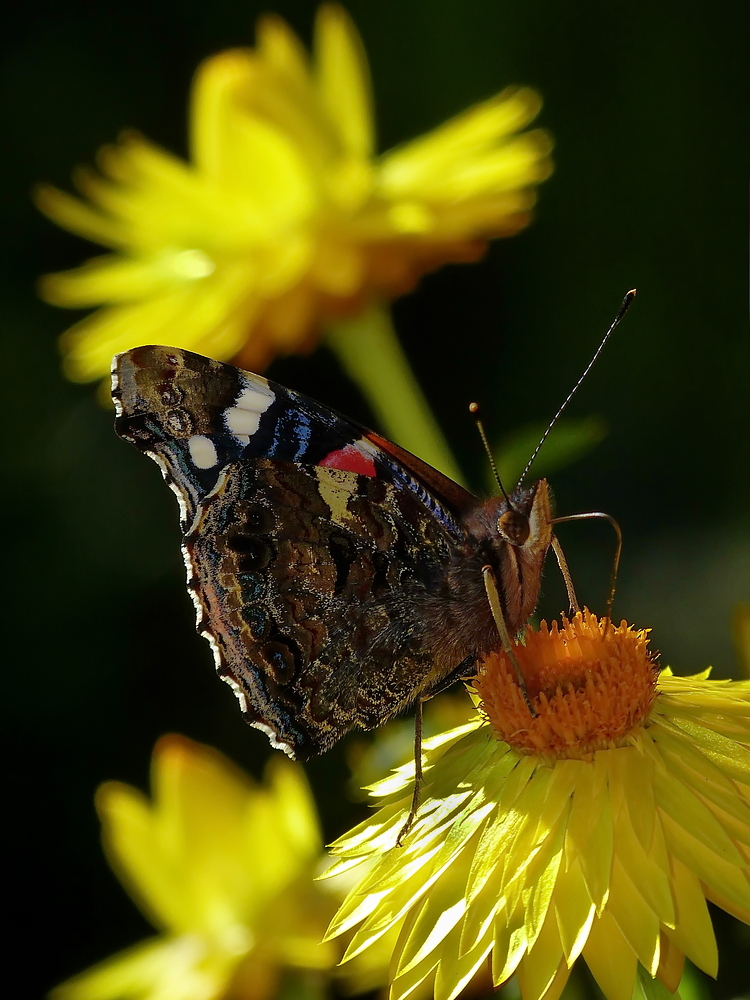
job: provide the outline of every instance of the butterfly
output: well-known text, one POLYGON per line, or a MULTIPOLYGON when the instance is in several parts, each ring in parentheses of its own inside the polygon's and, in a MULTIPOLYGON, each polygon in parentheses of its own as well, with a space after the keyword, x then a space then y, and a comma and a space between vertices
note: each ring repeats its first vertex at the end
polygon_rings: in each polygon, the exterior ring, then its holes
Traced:
POLYGON ((116 356, 111 370, 117 434, 156 461, 179 503, 188 588, 196 608, 198 631, 211 643, 219 675, 233 688, 246 720, 291 757, 304 760, 327 749, 354 727, 371 729, 461 677, 471 676, 480 657, 501 645, 498 613, 511 636, 523 626, 537 603, 543 564, 552 540, 551 496, 545 479, 505 496, 482 500, 397 445, 315 401, 259 376, 184 350, 146 345, 116 356), (488 599, 487 574, 493 578, 495 614, 488 599))

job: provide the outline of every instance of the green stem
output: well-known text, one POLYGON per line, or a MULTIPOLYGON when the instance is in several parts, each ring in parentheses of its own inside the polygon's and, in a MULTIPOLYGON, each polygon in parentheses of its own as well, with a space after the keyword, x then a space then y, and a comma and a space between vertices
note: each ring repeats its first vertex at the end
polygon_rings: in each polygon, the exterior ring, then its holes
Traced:
POLYGON ((327 343, 336 354, 344 369, 360 388, 379 420, 386 434, 396 442, 459 483, 463 483, 463 477, 438 426, 399 342, 391 320, 390 310, 382 303, 374 303, 369 309, 355 318, 331 325, 327 332, 327 343))

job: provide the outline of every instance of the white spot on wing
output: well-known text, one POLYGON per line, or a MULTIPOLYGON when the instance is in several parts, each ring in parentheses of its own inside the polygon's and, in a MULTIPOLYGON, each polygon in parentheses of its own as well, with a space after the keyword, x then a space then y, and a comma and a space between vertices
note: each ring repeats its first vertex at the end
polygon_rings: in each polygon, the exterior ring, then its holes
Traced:
POLYGON ((207 469, 212 467, 217 463, 218 459, 216 449, 212 441, 207 437, 203 435, 194 435, 188 439, 188 447, 192 461, 199 469, 207 469))
POLYGON ((251 410, 237 406, 226 408, 224 416, 227 429, 236 437, 240 436, 245 436, 249 437, 256 433, 260 422, 261 412, 251 410))
POLYGON ((241 392, 235 401, 235 406, 248 410, 262 413, 270 406, 274 398, 274 393, 267 385, 261 384, 253 384, 245 387, 241 392))
POLYGON ((226 427, 238 442, 244 445, 248 444, 250 437, 257 432, 262 414, 267 410, 274 400, 274 393, 263 380, 259 378, 251 380, 250 376, 244 376, 245 386, 236 398, 234 405, 227 408, 224 412, 224 419, 226 427))

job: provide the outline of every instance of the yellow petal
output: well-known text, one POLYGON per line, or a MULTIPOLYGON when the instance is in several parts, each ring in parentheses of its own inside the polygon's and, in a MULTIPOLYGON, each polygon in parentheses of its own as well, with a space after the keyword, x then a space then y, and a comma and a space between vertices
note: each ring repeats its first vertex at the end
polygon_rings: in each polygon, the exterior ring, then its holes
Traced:
POLYGON ((468 159, 432 175, 424 180, 420 186, 422 197, 431 202, 443 201, 448 203, 481 196, 485 193, 494 195, 539 182, 549 176, 551 169, 546 159, 549 143, 545 134, 537 131, 520 136, 497 151, 468 159))
POLYGON ((660 944, 660 960, 656 976, 659 980, 671 993, 675 993, 680 984, 685 966, 685 956, 681 949, 676 945, 662 932, 660 944))
POLYGON ((593 922, 586 945, 583 950, 583 955, 591 972, 607 1000, 631 1000, 637 972, 637 957, 619 930, 612 916, 606 911, 593 922))
POLYGON ((268 14, 259 19, 256 31, 258 47, 262 60, 295 82, 300 88, 308 82, 310 71, 309 63, 305 49, 284 20, 276 15, 268 14))
POLYGON ((217 181, 222 181, 227 167, 227 156, 232 157, 227 134, 236 113, 237 92, 245 85, 251 84, 257 71, 251 50, 231 49, 203 61, 196 71, 191 92, 190 119, 190 142, 191 158, 200 172, 217 181))
POLYGON ((605 904, 609 891, 609 880, 613 847, 613 824, 606 766, 601 753, 597 753, 591 766, 581 770, 576 784, 567 831, 565 851, 568 866, 576 856, 580 861, 582 873, 590 896, 600 914, 605 904))
POLYGON ((607 905, 607 911, 614 919, 623 935, 637 956, 642 965, 649 971, 651 975, 655 975, 659 962, 660 920, 637 890, 624 868, 616 852, 613 859, 609 899, 607 905))
POLYGON ((337 131, 342 149, 346 154, 358 159, 370 157, 374 143, 370 83, 366 55, 357 31, 344 9, 335 4, 324 4, 319 10, 316 18, 314 47, 316 67, 322 103, 337 131))
POLYGON ((431 182, 456 163, 471 162, 472 158, 492 144, 527 124, 538 113, 540 102, 538 95, 529 89, 510 89, 460 114, 426 135, 386 154, 382 159, 379 174, 379 184, 389 197, 404 197, 407 192, 419 191, 423 184, 431 182))
POLYGON ((670 776, 663 776, 657 773, 655 777, 655 788, 657 805, 659 810, 720 858, 730 865, 743 866, 744 860, 720 824, 705 804, 685 785, 670 776))
POLYGON ((527 912, 530 946, 534 945, 544 923, 549 919, 550 905, 563 855, 563 845, 565 834, 565 820, 559 822, 555 831, 550 833, 545 842, 544 847, 535 858, 526 875, 526 886, 523 897, 527 912))
POLYGON ((369 942, 378 938, 391 927, 420 899, 424 898, 427 893, 444 889, 450 892, 456 892, 452 874, 456 872, 456 885, 464 887, 473 853, 472 846, 476 846, 481 832, 481 827, 488 810, 470 813, 464 822, 452 826, 444 843, 429 853, 430 867, 424 874, 418 867, 419 857, 412 864, 414 870, 409 878, 407 865, 406 878, 399 880, 394 892, 380 901, 378 911, 366 920, 355 934, 345 956, 354 955, 369 942), (437 889, 433 889, 442 877, 446 880, 437 889))
POLYGON ((553 897, 554 906, 562 948, 569 968, 581 952, 585 943, 596 912, 595 906, 589 895, 583 876, 579 860, 575 859, 567 871, 562 871, 558 878, 553 897))
POLYGON ((703 888, 706 898, 739 920, 750 926, 750 905, 745 905, 737 903, 735 894, 726 895, 709 885, 704 885, 703 888))
POLYGON ((155 926, 177 931, 189 930, 197 918, 193 905, 194 901, 186 887, 179 868, 175 867, 174 858, 165 847, 158 831, 150 805, 140 793, 126 785, 110 782, 99 787, 96 796, 96 804, 103 827, 103 840, 110 864, 128 892, 155 926))
POLYGON ((246 349, 253 344, 248 332, 253 330, 254 323, 258 308, 258 302, 251 298, 237 304, 225 317, 200 336, 194 346, 197 352, 218 359, 230 359, 242 348, 246 349))
POLYGON ((273 225, 273 235, 279 234, 278 226, 304 224, 316 205, 310 173, 296 148, 282 132, 259 119, 245 115, 238 116, 227 139, 232 154, 227 160, 222 183, 247 198, 260 218, 266 218, 268 225, 273 225))
POLYGON ((61 347, 68 355, 65 366, 66 373, 73 381, 84 381, 96 377, 109 368, 112 355, 143 344, 161 343, 211 353, 207 348, 212 342, 219 357, 227 357, 236 351, 247 335, 247 328, 230 322, 236 310, 242 308, 247 318, 251 315, 253 275, 250 265, 242 260, 217 270, 206 283, 199 286, 179 286, 160 296, 135 303, 103 308, 72 327, 61 337, 61 347), (239 295, 248 296, 244 303, 239 295))
POLYGON ((686 785, 703 799, 729 813, 750 836, 750 804, 742 800, 737 794, 737 788, 722 768, 714 763, 688 740, 677 737, 670 731, 661 726, 653 726, 649 731, 659 747, 674 780, 686 785))
POLYGON ((718 970, 718 950, 709 912, 706 903, 703 890, 696 875, 675 858, 671 858, 672 889, 675 903, 676 917, 674 929, 664 927, 664 933, 694 964, 715 978, 718 970))
MULTIPOLYGON (((475 847, 481 835, 481 821, 475 820, 471 825, 474 831, 461 852, 417 907, 418 915, 413 922, 411 934, 401 943, 398 955, 394 956, 396 974, 401 974, 418 964, 460 923, 468 906, 465 891, 475 847)), ((456 948, 460 941, 460 926, 457 931, 456 948)), ((434 863, 439 863, 440 854, 434 863)))
POLYGON ((355 246, 327 241, 319 244, 316 250, 312 270, 312 279, 319 288, 327 294, 343 296, 353 295, 362 283, 365 265, 365 259, 360 250, 355 246))
POLYGON ((126 230, 119 221, 104 214, 78 199, 59 190, 50 185, 42 184, 34 189, 34 202, 41 211, 59 225, 89 240, 111 248, 118 248, 126 244, 127 239, 126 230))
POLYGON ((559 977, 561 966, 567 971, 564 963, 562 947, 554 914, 550 910, 538 937, 530 950, 519 963, 517 974, 523 1000, 536 1000, 549 995, 549 991, 555 981, 560 982, 559 977))
POLYGON ((184 251, 177 254, 165 255, 160 258, 145 258, 133 259, 112 255, 93 258, 77 269, 44 276, 40 281, 40 292, 44 300, 59 306, 79 308, 107 303, 128 302, 152 296, 174 285, 203 279, 213 272, 215 265, 207 256, 199 251, 184 251))
POLYGON ((267 774, 275 799, 278 828, 278 837, 286 841, 291 852, 303 859, 318 857, 322 848, 322 841, 313 798, 308 784, 300 767, 294 765, 280 756, 274 756, 267 766, 267 774))
MULTIPOLYGON (((389 803, 331 844, 331 849, 334 854, 345 859, 354 857, 359 858, 370 853, 370 844, 376 853, 395 843, 400 828, 399 823, 403 826, 403 799, 389 803)), ((332 870, 331 874, 338 873, 332 870)))
POLYGON ((663 819, 664 830, 670 852, 697 875, 705 885, 705 893, 710 899, 709 890, 717 893, 735 905, 746 910, 750 909, 750 886, 747 876, 733 864, 727 862, 706 845, 665 815, 663 819))
POLYGON ((498 807, 493 817, 487 824, 477 849, 474 863, 467 889, 468 898, 472 901, 500 865, 501 869, 508 849, 526 818, 526 813, 516 804, 536 770, 536 765, 531 757, 518 758, 515 754, 507 754, 502 758, 498 776, 505 779, 498 807))
POLYGON ((448 934, 440 951, 440 964, 437 970, 434 987, 434 1000, 454 1000, 471 981, 486 960, 493 946, 493 935, 491 926, 469 952, 461 953, 459 944, 460 938, 460 928, 456 927, 448 934))
POLYGON ((232 962, 205 962, 205 947, 198 938, 188 936, 180 938, 149 940, 116 955, 57 987, 50 995, 57 1000, 110 1000, 127 997, 141 997, 165 1000, 194 1000, 198 996, 209 998, 218 995, 226 985, 232 970, 232 962))
POLYGON ((674 910, 670 884, 669 860, 661 826, 658 822, 653 825, 650 838, 644 847, 635 833, 630 816, 637 811, 639 801, 643 799, 644 808, 648 808, 648 795, 643 795, 629 803, 630 809, 620 809, 614 819, 614 854, 634 889, 660 921, 670 926, 674 924, 674 910))
MULTIPOLYGON (((405 1000, 409 996, 415 994, 419 997, 426 995, 426 989, 422 986, 428 979, 433 978, 439 962, 439 954, 431 952, 419 965, 415 966, 408 972, 392 978, 389 990, 389 1000, 405 1000)), ((405 929, 410 930, 409 918, 407 917, 405 923, 405 929)))
MULTIPOLYGON (((417 908, 418 914, 413 926, 411 935, 404 944, 398 956, 395 971, 396 976, 408 972, 443 944, 446 936, 461 920, 466 910, 466 902, 453 888, 444 881, 438 883, 417 908)), ((442 959, 442 949, 440 953, 442 959)))
POLYGON ((492 929, 497 912, 502 900, 501 894, 502 884, 498 878, 489 877, 484 883, 482 889, 471 896, 467 888, 466 897, 469 905, 462 923, 460 950, 461 956, 475 948, 478 942, 492 929))
POLYGON ((165 828, 172 826, 178 831, 190 830, 190 836, 195 837, 200 851, 205 847, 214 849, 215 837, 226 832, 223 828, 240 825, 253 788, 247 777, 217 750, 178 736, 167 736, 158 741, 154 754, 152 781, 156 805, 165 828), (214 818, 218 821, 216 831, 211 830, 209 824, 214 818))
POLYGON ((513 974, 527 949, 527 935, 525 923, 525 915, 522 907, 518 906, 513 913, 498 912, 493 927, 494 941, 492 955, 492 970, 493 982, 495 986, 500 986, 513 974))

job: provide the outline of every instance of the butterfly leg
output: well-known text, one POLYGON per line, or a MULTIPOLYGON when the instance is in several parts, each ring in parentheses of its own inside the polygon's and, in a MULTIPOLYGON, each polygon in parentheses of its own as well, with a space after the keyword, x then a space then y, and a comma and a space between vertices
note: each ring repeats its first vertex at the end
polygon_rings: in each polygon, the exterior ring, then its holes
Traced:
POLYGON ((571 613, 576 614, 581 610, 577 600, 568 565, 559 541, 555 535, 552 535, 551 541, 551 545, 555 554, 559 567, 565 583, 571 613))
POLYGON ((414 785, 411 806, 408 816, 398 835, 396 842, 397 847, 403 846, 403 841, 413 825, 419 808, 421 795, 421 788, 423 780, 422 759, 422 727, 423 705, 426 699, 420 698, 416 704, 414 739, 414 760, 415 764, 414 785))
POLYGON ((422 759, 423 711, 424 703, 451 686, 457 679, 467 680, 473 676, 475 671, 476 656, 471 655, 465 659, 442 681, 438 687, 421 696, 417 702, 415 716, 414 747, 415 774, 412 800, 409 814, 397 837, 396 846, 400 847, 414 823, 419 808, 423 781, 422 759))

